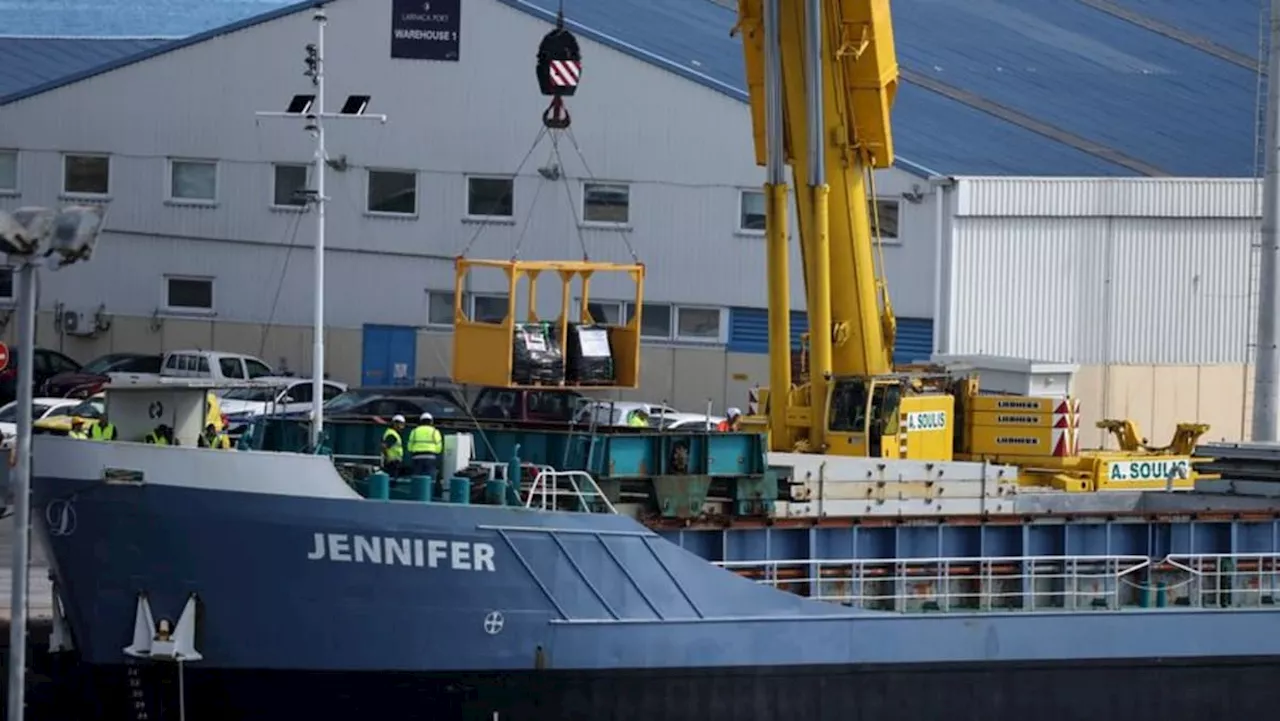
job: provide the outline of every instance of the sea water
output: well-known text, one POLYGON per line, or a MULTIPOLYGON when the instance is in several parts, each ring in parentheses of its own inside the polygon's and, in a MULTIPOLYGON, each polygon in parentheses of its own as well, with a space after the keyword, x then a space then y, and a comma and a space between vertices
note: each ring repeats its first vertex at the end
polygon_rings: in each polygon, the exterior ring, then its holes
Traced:
POLYGON ((72 36, 181 37, 208 30, 294 3, 289 0, 0 0, 0 35, 53 36, 72 36))

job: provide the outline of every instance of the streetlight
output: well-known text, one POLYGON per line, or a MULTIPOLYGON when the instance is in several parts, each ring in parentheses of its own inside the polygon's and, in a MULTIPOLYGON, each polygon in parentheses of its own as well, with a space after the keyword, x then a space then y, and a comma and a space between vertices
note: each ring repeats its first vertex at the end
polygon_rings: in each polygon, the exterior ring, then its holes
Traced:
POLYGON ((17 360, 17 422, 16 455, 12 485, 15 535, 12 578, 9 674, 8 721, 22 721, 24 715, 29 547, 33 375, 35 337, 37 268, 43 266, 55 270, 90 258, 102 228, 105 212, 103 206, 69 206, 59 210, 37 207, 24 207, 12 212, 0 211, 0 250, 13 262, 18 289, 19 333, 17 360))

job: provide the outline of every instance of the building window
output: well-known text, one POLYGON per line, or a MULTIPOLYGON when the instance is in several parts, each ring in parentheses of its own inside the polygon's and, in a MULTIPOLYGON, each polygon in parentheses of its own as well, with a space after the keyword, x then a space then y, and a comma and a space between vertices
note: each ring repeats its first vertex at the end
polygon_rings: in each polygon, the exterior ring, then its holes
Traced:
POLYGON ((739 231, 751 233, 763 233, 766 229, 765 206, 765 197, 763 192, 752 190, 744 190, 740 192, 739 221, 739 231))
POLYGON ((602 300, 590 300, 587 305, 587 310, 592 319, 596 324, 605 325, 620 326, 624 324, 624 304, 618 301, 602 300))
POLYGON ((291 164, 275 163, 273 167, 273 185, 272 206, 279 208, 301 208, 306 206, 309 200, 306 194, 309 178, 310 166, 302 164, 291 164))
POLYGON ((371 213, 401 215, 416 215, 417 211, 416 197, 417 189, 417 173, 412 171, 368 170, 368 181, 367 211, 371 213))
POLYGON ((165 280, 165 309, 181 312, 208 312, 213 310, 213 278, 168 276, 165 280))
POLYGON ((18 171, 17 167, 18 153, 14 150, 0 150, 0 194, 16 193, 18 189, 18 171))
POLYGON ((183 202, 211 203, 217 200, 217 161, 197 160, 175 160, 170 160, 169 200, 183 202))
POLYGON ((899 202, 895 200, 877 200, 872 201, 869 209, 871 226, 874 231, 878 219, 879 227, 879 237, 884 240, 895 240, 899 238, 899 202))
POLYGON ((428 325, 451 326, 454 321, 453 306, 455 294, 451 291, 427 291, 428 299, 428 325))
MULTIPOLYGON (((643 303, 641 307, 641 337, 669 339, 672 335, 672 308, 669 304, 651 303, 643 303)), ((632 316, 632 309, 635 305, 629 302, 626 306, 628 321, 632 316)))
POLYGON ((472 302, 473 307, 471 317, 473 321, 491 323, 502 323, 507 316, 508 304, 507 296, 486 295, 475 295, 472 302))
POLYGON ((63 193, 70 195, 83 195, 104 196, 110 193, 110 158, 106 155, 90 155, 68 154, 64 156, 63 171, 63 193))
POLYGON ((629 185, 614 183, 583 183, 583 221, 588 223, 625 224, 629 223, 629 185))
POLYGON ((505 178, 472 177, 467 179, 468 186, 467 207, 467 216, 474 218, 513 218, 513 201, 514 179, 505 178))
POLYGON ((15 298, 14 285, 14 271, 12 267, 4 266, 0 268, 0 301, 11 301, 15 298))
POLYGON ((704 341, 718 341, 720 337, 721 310, 717 308, 676 307, 677 322, 676 335, 681 339, 704 341))

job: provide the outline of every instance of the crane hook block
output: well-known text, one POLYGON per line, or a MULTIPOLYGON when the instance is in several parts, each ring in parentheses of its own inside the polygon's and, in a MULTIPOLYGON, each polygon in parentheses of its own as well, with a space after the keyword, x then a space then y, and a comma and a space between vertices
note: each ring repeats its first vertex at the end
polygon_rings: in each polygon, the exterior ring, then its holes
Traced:
POLYGON ((558 27, 546 34, 540 43, 537 58, 536 73, 541 93, 546 96, 563 97, 570 97, 575 94, 581 74, 581 54, 577 39, 568 30, 558 27))

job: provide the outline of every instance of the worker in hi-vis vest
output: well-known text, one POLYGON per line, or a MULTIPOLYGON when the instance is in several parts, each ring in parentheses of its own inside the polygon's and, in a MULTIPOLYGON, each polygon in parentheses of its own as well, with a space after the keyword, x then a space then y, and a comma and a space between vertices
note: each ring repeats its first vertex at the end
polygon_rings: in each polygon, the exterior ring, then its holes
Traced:
POLYGON ((159 445, 179 445, 173 435, 172 429, 166 424, 161 423, 157 425, 153 431, 145 436, 143 440, 144 443, 159 445))
POLYGON ((84 431, 84 423, 82 419, 78 417, 72 419, 70 431, 68 433, 68 437, 75 439, 88 439, 89 435, 84 431))
POLYGON ((401 433, 405 430, 406 420, 404 416, 398 414, 393 416, 391 426, 384 432, 382 440, 382 468, 392 479, 401 475, 404 455, 404 443, 401 433))
POLYGON ((627 421, 627 426, 635 428, 645 428, 649 427, 648 419, 648 415, 646 411, 642 409, 635 409, 628 414, 627 421))
POLYGON ((117 431, 115 426, 110 421, 107 413, 104 409, 97 419, 97 423, 90 428, 89 433, 89 438, 96 441, 114 441, 117 437, 117 431))
POLYGON ((410 459, 413 476, 426 476, 436 480, 441 455, 444 448, 442 433, 434 426, 434 420, 431 413, 425 412, 420 415, 419 422, 411 431, 405 449, 410 459))

